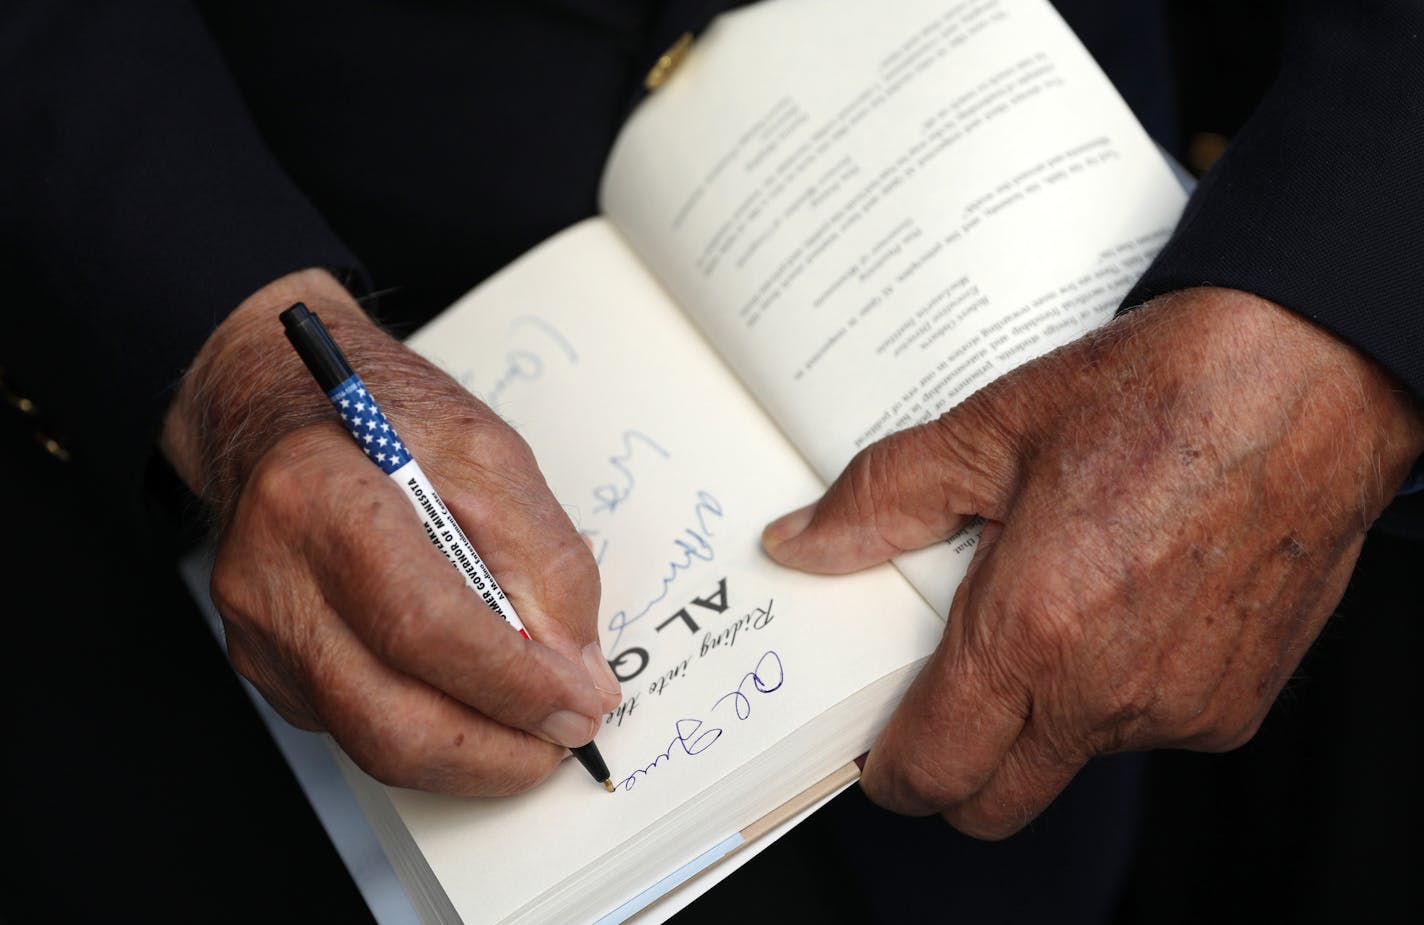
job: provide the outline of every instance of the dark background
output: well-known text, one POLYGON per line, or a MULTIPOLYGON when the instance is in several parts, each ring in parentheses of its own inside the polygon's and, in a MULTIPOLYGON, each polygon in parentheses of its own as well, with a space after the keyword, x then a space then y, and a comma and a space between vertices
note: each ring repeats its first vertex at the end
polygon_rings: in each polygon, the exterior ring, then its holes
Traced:
MULTIPOLYGON (((45 448, 44 417, 23 400, 23 383, 7 382, 0 411, 0 510, 4 510, 4 637, 0 644, 0 702, 4 709, 3 817, 9 863, 0 867, 0 919, 13 922, 162 921, 360 922, 369 919, 356 890, 177 577, 173 560, 194 534, 168 507, 156 507, 151 523, 137 527, 95 494, 60 447, 45 448)), ((878 847, 925 887, 892 910, 902 920, 1064 921, 1043 907, 1082 890, 1111 896, 1113 922, 1415 920, 1422 909, 1414 839, 1421 830, 1417 779, 1419 608, 1409 582, 1421 545, 1372 535, 1348 597, 1253 742, 1227 756, 1164 752, 1109 761, 1090 773, 1099 796, 1064 800, 1026 832, 998 846, 952 841, 933 818, 886 829, 854 788, 679 917, 690 923, 785 914, 818 921, 874 920, 886 910, 845 839, 894 839, 878 847), (1120 894, 1102 875, 1090 842, 1073 842, 1085 828, 1129 828, 1134 850, 1120 894), (1124 804, 1138 807, 1140 826, 1121 812, 1124 804), (914 851, 921 837, 935 852, 914 851)), ((1182 89, 1170 148, 1196 172, 1206 168, 1245 118, 1273 72, 1278 40, 1267 26, 1276 3, 1175 3, 1172 63, 1182 89)))

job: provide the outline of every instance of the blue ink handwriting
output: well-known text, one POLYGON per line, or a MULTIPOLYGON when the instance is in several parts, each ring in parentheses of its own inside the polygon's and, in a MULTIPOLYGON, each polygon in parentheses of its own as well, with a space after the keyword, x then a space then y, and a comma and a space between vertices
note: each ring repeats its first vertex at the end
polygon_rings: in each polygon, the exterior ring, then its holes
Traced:
MULTIPOLYGON (((676 755, 695 756, 704 752, 719 740, 726 730, 720 726, 705 727, 706 719, 684 718, 674 722, 674 735, 666 749, 645 766, 635 770, 616 784, 625 792, 631 791, 642 777, 676 755)), ((785 679, 784 667, 779 654, 768 649, 760 658, 753 669, 744 675, 733 690, 719 697, 707 712, 714 712, 724 703, 730 701, 737 721, 746 721, 752 714, 751 693, 766 694, 774 693, 782 687, 785 679)))
POLYGON ((672 542, 678 551, 668 563, 657 593, 630 615, 628 609, 617 610, 609 619, 607 628, 615 634, 610 648, 617 649, 626 628, 644 617, 658 604, 666 598, 680 576, 699 562, 715 561, 715 550, 709 538, 715 535, 712 526, 725 515, 720 502, 706 490, 699 490, 693 512, 694 524, 684 528, 672 542))
POLYGON ((596 504, 593 513, 612 512, 630 496, 637 483, 636 477, 630 465, 639 445, 643 446, 665 459, 670 458, 670 454, 653 439, 636 430, 627 430, 621 435, 623 452, 612 456, 608 460, 618 475, 616 479, 596 486, 592 491, 596 504))
MULTIPOLYGON (((511 337, 525 330, 539 336, 525 339, 536 342, 530 346, 513 347, 505 355, 505 366, 490 387, 481 393, 485 403, 494 406, 505 395, 506 391, 521 382, 533 382, 542 378, 547 368, 551 348, 555 359, 560 355, 572 366, 579 362, 578 353, 566 337, 547 320, 534 316, 520 316, 511 322, 509 328, 511 337)), ((474 372, 470 370, 459 378, 462 384, 476 392, 473 385, 474 372)))

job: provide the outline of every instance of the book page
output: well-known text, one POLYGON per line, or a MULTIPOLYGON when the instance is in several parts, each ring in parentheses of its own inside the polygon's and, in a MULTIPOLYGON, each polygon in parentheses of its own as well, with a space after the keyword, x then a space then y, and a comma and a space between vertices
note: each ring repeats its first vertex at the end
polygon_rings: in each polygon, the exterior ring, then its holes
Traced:
MULTIPOLYGON (((676 73, 637 110, 617 142, 601 188, 606 213, 825 480, 832 480, 859 449, 894 431, 930 420, 994 378, 1105 321, 1169 235, 1185 197, 1171 170, 1091 58, 1046 0, 902 0, 890 6, 847 0, 770 0, 719 17, 676 73)), ((943 614, 975 543, 971 533, 900 563, 943 614)))
POLYGON ((548 782, 517 798, 474 800, 383 788, 444 897, 463 922, 595 920, 866 749, 916 668, 936 643, 944 625, 892 567, 832 580, 777 568, 760 550, 761 526, 820 485, 818 479, 607 223, 594 218, 546 242, 438 317, 407 340, 507 419, 530 444, 556 497, 596 550, 602 583, 600 638, 623 688, 623 704, 607 717, 597 739, 617 789, 609 796, 571 759, 548 782))

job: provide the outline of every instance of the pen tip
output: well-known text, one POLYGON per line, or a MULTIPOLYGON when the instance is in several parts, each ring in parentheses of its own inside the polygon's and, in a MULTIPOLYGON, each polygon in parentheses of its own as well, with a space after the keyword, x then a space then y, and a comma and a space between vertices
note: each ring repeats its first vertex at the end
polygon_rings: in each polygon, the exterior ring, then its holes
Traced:
POLYGON ((615 788, 610 779, 605 779, 602 783, 605 790, 611 793, 615 791, 615 788))

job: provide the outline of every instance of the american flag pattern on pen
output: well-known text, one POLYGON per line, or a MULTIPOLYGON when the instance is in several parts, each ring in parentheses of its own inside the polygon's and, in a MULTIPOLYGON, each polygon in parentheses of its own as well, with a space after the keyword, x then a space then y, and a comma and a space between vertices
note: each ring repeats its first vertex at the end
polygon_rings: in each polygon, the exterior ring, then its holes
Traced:
POLYGON ((341 415, 345 425, 365 452, 388 476, 411 459, 409 451, 399 439, 395 431, 365 387, 359 376, 354 375, 328 392, 328 396, 341 415))
POLYGON ((491 610, 502 617, 526 639, 531 638, 498 583, 424 475, 358 376, 354 374, 327 393, 349 431, 368 456, 390 477, 409 463, 411 467, 395 479, 426 521, 426 529, 434 543, 491 610))

